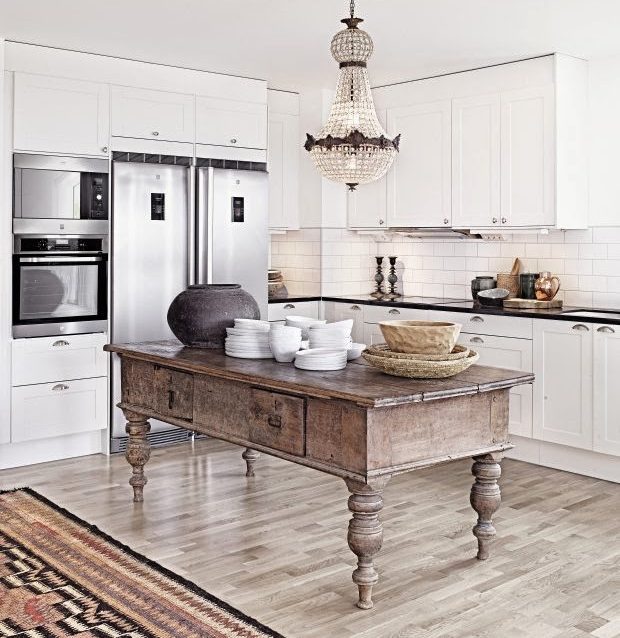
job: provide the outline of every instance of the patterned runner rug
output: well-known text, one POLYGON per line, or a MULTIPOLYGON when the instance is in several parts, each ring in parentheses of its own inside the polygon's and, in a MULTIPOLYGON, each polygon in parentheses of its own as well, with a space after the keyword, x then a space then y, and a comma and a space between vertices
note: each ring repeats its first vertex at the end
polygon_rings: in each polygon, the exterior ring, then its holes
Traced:
POLYGON ((90 638, 283 638, 280 634, 264 626, 194 585, 133 551, 28 488, 0 493, 0 637, 47 638, 81 637, 90 638))

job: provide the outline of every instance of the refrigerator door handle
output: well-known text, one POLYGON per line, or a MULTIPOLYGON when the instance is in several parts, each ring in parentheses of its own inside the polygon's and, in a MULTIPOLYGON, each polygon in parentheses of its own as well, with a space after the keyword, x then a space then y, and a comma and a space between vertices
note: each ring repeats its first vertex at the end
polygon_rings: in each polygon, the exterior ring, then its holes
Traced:
POLYGON ((193 165, 189 168, 188 191, 187 195, 188 199, 188 222, 187 227, 188 231, 187 236, 187 249, 188 253, 187 266, 187 275, 188 285, 192 285, 196 283, 196 274, 197 270, 196 259, 196 209, 197 205, 196 186, 196 169, 193 165))
POLYGON ((212 271, 213 237, 213 209, 214 205, 213 192, 213 168, 204 168, 197 171, 196 241, 196 284, 207 284, 212 283, 213 275, 212 271))

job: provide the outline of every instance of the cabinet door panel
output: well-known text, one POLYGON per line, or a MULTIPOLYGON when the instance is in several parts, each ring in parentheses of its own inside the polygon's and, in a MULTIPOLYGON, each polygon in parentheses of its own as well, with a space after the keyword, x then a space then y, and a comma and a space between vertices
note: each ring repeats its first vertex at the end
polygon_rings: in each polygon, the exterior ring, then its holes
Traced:
POLYGON ((334 303, 333 321, 340 321, 348 319, 353 319, 353 326, 351 335, 354 343, 363 343, 364 333, 364 311, 362 305, 345 303, 334 303))
POLYGON ((14 148, 17 150, 97 156, 107 156, 109 143, 109 86, 104 84, 38 75, 15 73, 14 104, 14 148))
POLYGON ((391 109, 387 110, 387 123, 390 136, 400 133, 405 141, 389 174, 387 189, 388 213, 387 226, 392 227, 437 227, 450 226, 451 219, 451 100, 435 102, 391 109))
POLYGON ((266 104, 251 103, 199 96, 196 100, 196 142, 203 144, 262 149, 267 149, 267 108, 266 104))
POLYGON ((536 376, 534 387, 534 437, 547 441, 591 450, 593 445, 592 416, 592 365, 593 343, 591 328, 583 324, 562 321, 534 320, 534 372, 536 376))
POLYGON ((501 100, 501 225, 512 227, 535 226, 553 226, 555 218, 554 103, 554 92, 551 86, 528 89, 502 94, 501 100))
POLYGON ((194 142, 194 96, 190 95, 126 87, 111 87, 111 107, 112 135, 116 136, 167 141, 188 142, 194 142))
POLYGON ((489 227, 500 224, 500 95, 488 95, 452 100, 452 226, 465 227, 489 227))
MULTIPOLYGON (((461 333, 458 342, 463 346, 471 348, 480 354, 479 364, 529 372, 532 372, 533 367, 532 356, 532 340, 525 339, 469 334, 461 333)), ((532 438, 532 408, 532 385, 523 385, 511 389, 510 396, 510 432, 517 435, 532 438)))
POLYGON ((295 229, 299 228, 299 215, 298 186, 300 143, 299 138, 299 120, 298 116, 287 114, 269 113, 268 159, 269 183, 269 228, 278 228, 295 229))
POLYGON ((594 367, 593 372, 594 412, 594 450, 602 453, 620 455, 620 394, 618 390, 618 381, 620 377, 620 326, 605 326, 597 325, 594 334, 594 367))

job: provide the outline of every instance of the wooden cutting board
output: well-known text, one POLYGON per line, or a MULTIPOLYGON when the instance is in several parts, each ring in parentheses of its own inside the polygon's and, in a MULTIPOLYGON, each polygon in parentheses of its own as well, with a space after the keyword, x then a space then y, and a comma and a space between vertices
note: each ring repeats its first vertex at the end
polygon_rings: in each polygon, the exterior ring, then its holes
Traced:
POLYGON ((522 299, 517 298, 513 299, 506 299, 503 303, 504 308, 521 309, 555 309, 562 308, 563 304, 562 299, 556 299, 549 301, 543 301, 532 299, 522 299))

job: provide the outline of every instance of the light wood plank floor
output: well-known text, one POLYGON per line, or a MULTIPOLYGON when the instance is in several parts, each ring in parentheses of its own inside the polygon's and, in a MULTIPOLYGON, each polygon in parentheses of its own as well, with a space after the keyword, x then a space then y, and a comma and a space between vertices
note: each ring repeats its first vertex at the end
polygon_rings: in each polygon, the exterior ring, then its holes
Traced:
POLYGON ((201 440, 193 445, 155 450, 147 469, 149 478, 144 505, 132 505, 126 463, 122 457, 96 456, 0 472, 0 488, 28 485, 145 555, 179 573, 290 638, 437 638, 458 637, 521 638, 582 637, 611 638, 620 635, 620 485, 509 460, 504 461, 502 485, 504 501, 496 519, 498 538, 488 562, 475 561, 475 539, 470 532, 475 516, 469 505, 470 462, 459 462, 398 477, 387 486, 383 516, 385 541, 377 562, 381 579, 374 592, 375 609, 366 613, 353 606, 357 594, 350 578, 355 559, 346 544, 348 494, 343 481, 306 468, 262 455, 254 479, 245 479, 240 448, 214 440, 201 440))

